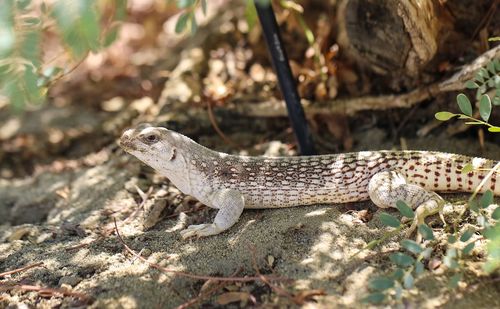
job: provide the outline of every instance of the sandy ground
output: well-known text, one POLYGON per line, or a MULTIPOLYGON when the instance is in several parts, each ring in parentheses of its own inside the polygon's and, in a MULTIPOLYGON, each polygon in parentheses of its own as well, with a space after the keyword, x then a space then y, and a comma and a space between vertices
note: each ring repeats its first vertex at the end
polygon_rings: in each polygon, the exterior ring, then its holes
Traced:
MULTIPOLYGON (((378 211, 370 202, 345 205, 323 205, 282 209, 245 211, 238 223, 229 231, 217 236, 186 241, 180 238, 179 232, 187 223, 211 220, 216 211, 206 209, 165 219, 148 231, 143 231, 141 210, 137 211, 140 199, 133 185, 138 184, 145 192, 150 185, 155 191, 162 187, 175 193, 175 189, 135 159, 112 147, 101 164, 62 172, 46 172, 34 177, 12 181, 0 180, 0 272, 42 262, 42 265, 0 279, 0 285, 19 284, 68 290, 84 294, 88 299, 66 296, 39 297, 38 293, 15 289, 0 294, 0 307, 24 304, 42 308, 84 306, 92 308, 172 308, 196 299, 194 306, 222 307, 226 298, 232 295, 238 300, 229 305, 236 308, 252 305, 252 301, 265 306, 299 306, 289 297, 322 291, 324 295, 311 297, 302 305, 307 308, 320 307, 360 307, 360 298, 365 297, 370 276, 391 271, 388 255, 398 249, 399 236, 384 242, 373 250, 366 250, 353 257, 355 253, 369 242, 382 237, 389 229, 382 226, 376 214, 371 220, 371 214, 378 211), (126 252, 114 233, 113 217, 117 219, 119 229, 126 243, 137 252, 141 251, 149 261, 171 269, 205 276, 256 276, 258 271, 263 274, 293 279, 285 282, 272 282, 273 289, 262 281, 228 282, 200 298, 200 290, 211 290, 213 284, 154 269, 126 252), (280 295, 279 289, 285 290, 287 295, 280 295)), ((427 274, 417 284, 418 290, 411 290, 406 300, 409 307, 480 308, 500 306, 498 285, 490 280, 473 279, 473 283, 455 291, 447 289, 445 275, 427 274)), ((168 201, 171 213, 185 196, 173 194, 174 199, 168 201)), ((500 151, 497 146, 487 145, 490 152, 484 155, 492 157, 500 151)), ((464 200, 466 196, 448 196, 453 200, 464 200)), ((441 143, 441 147, 452 147, 453 141, 448 145, 441 143)), ((430 222, 438 223, 434 217, 430 222)))

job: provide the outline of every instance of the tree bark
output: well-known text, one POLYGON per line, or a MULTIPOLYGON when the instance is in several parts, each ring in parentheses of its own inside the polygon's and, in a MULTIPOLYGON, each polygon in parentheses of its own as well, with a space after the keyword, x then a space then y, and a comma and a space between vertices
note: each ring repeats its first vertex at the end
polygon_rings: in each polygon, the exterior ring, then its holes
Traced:
POLYGON ((342 0, 339 6, 338 13, 339 28, 338 39, 340 45, 359 63, 368 67, 379 74, 404 74, 411 77, 416 77, 422 69, 434 56, 437 52, 441 29, 447 22, 439 0, 342 0))

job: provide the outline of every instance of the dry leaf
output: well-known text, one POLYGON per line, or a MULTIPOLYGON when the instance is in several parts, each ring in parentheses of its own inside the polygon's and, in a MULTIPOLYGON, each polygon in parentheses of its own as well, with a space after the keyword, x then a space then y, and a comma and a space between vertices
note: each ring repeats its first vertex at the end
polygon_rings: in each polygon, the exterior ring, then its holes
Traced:
POLYGON ((274 256, 270 255, 268 255, 267 258, 268 265, 272 268, 274 265, 275 260, 274 256))
POLYGON ((25 236, 31 233, 32 227, 30 226, 24 226, 26 227, 22 227, 16 230, 8 237, 8 241, 11 242, 15 240, 19 240, 23 238, 25 236))
POLYGON ((227 292, 218 296, 216 302, 220 305, 226 305, 233 302, 246 302, 250 298, 250 294, 247 292, 227 292))
POLYGON ((204 292, 208 291, 214 287, 215 286, 219 284, 220 283, 216 280, 208 279, 210 280, 205 281, 201 288, 199 292, 199 295, 203 294, 204 292))
POLYGON ((68 201, 70 192, 70 188, 67 186, 64 187, 55 191, 56 195, 57 195, 62 198, 66 201, 68 201))
POLYGON ((294 302, 298 304, 303 304, 308 301, 312 299, 312 297, 326 295, 325 291, 321 289, 315 289, 313 290, 307 290, 301 291, 294 295, 294 302))

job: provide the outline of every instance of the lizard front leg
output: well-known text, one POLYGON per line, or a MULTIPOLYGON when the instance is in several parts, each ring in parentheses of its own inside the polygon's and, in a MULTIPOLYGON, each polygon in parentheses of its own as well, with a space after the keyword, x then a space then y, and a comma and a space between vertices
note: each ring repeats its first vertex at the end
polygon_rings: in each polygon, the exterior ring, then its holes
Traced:
POLYGON ((190 225, 184 230, 180 232, 183 239, 196 236, 198 237, 214 235, 218 234, 228 229, 237 222, 244 209, 244 196, 239 191, 231 189, 221 189, 213 193, 210 198, 213 206, 214 207, 219 209, 213 223, 209 224, 190 225))
POLYGON ((399 200, 406 202, 408 206, 415 210, 415 216, 411 225, 407 233, 408 238, 418 226, 424 222, 425 217, 439 212, 444 204, 444 200, 439 195, 420 186, 415 184, 408 183, 401 172, 392 170, 376 173, 370 180, 368 187, 368 191, 370 198, 374 204, 381 208, 396 207, 396 202, 399 200))

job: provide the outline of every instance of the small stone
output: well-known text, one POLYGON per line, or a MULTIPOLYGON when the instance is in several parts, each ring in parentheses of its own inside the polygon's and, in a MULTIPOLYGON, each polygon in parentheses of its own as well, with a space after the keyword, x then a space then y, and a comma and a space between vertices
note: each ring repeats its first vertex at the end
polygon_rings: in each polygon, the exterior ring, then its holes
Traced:
POLYGON ((59 286, 66 285, 68 285, 72 287, 76 286, 78 283, 82 281, 82 278, 81 278, 77 276, 63 276, 65 277, 61 277, 59 281, 59 286))
POLYGON ((151 255, 152 252, 151 249, 146 248, 142 250, 142 255, 143 257, 147 257, 151 255))

